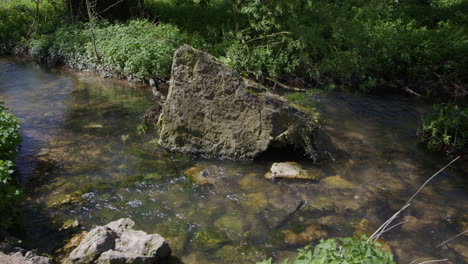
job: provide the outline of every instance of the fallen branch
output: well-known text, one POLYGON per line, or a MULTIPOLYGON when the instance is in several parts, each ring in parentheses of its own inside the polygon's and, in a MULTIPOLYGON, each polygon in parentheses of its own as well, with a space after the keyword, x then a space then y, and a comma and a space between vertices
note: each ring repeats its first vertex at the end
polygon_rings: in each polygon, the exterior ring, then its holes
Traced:
POLYGON ((449 239, 444 241, 435 247, 436 248, 437 248, 447 243, 460 236, 466 233, 467 231, 468 233, 468 230, 466 230, 449 239))
POLYGON ((274 83, 274 84, 279 86, 284 89, 296 91, 303 92, 307 91, 308 90, 300 88, 294 87, 292 87, 277 81, 273 79, 268 77, 264 77, 265 79, 274 83))

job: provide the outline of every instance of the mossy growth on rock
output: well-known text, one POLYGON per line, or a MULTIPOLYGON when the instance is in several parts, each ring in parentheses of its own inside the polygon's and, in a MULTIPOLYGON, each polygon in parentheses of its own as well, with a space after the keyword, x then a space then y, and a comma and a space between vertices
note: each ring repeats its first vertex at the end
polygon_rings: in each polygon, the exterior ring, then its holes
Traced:
POLYGON ((219 229, 214 227, 207 227, 205 228, 200 230, 195 234, 193 239, 192 241, 195 247, 197 247, 207 249, 213 249, 218 248, 230 242, 230 241, 226 233, 225 233, 219 229))
POLYGON ((273 149, 294 149, 308 157, 315 160, 320 156, 315 146, 315 135, 320 126, 315 118, 308 112, 294 106, 283 97, 267 92, 259 94, 250 92, 247 88, 253 85, 246 85, 245 81, 236 70, 220 62, 208 53, 195 49, 185 44, 175 52, 172 67, 172 72, 168 96, 163 106, 158 122, 158 127, 160 134, 159 144, 169 149, 184 153, 244 160, 253 159, 273 149))
POLYGON ((205 168, 201 166, 194 166, 184 171, 184 175, 186 175, 192 182, 203 185, 206 184, 211 184, 215 183, 215 180, 206 176, 207 173, 205 173, 205 168))

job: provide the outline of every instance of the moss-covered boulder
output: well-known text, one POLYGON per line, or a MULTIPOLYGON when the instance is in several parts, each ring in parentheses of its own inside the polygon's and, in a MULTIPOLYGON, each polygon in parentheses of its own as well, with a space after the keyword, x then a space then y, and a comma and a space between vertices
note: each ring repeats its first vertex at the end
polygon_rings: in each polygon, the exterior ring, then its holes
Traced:
POLYGON ((310 113, 293 106, 285 99, 279 96, 268 93, 259 94, 249 91, 250 84, 241 77, 238 72, 228 66, 221 63, 208 53, 195 49, 185 44, 175 52, 173 61, 169 92, 158 122, 160 134, 159 145, 178 152, 234 159, 251 159, 265 152, 269 149, 280 148, 295 149, 314 159, 319 156, 314 147, 314 136, 318 128, 317 120, 311 117, 310 113))

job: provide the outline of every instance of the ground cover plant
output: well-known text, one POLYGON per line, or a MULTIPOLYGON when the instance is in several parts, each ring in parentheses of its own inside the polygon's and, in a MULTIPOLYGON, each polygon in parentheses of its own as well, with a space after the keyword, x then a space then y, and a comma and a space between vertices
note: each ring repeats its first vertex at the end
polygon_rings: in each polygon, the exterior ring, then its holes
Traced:
POLYGON ((2 104, 0 102, 0 216, 0 236, 17 222, 17 218, 19 213, 18 204, 22 199, 22 195, 18 188, 13 183, 12 175, 14 171, 12 170, 13 164, 12 160, 14 159, 17 152, 17 146, 21 140, 21 136, 19 132, 19 120, 13 115, 5 110, 2 104))
MULTIPOLYGON (((392 253, 383 251, 379 248, 380 244, 376 243, 369 243, 367 237, 363 236, 360 238, 347 237, 322 240, 315 247, 307 246, 298 250, 298 254, 295 260, 291 261, 286 260, 283 264, 356 264, 369 263, 394 264, 392 253)), ((271 264, 272 260, 270 259, 256 264, 271 264)))

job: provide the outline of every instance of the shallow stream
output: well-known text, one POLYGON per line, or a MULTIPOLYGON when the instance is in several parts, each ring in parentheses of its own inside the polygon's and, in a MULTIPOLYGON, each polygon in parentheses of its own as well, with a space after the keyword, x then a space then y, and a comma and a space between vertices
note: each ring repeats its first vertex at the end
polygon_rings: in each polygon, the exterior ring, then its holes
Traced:
MULTIPOLYGON (((137 130, 141 115, 152 105, 149 88, 132 86, 124 82, 105 80, 89 75, 50 69, 4 57, 0 62, 0 100, 21 120, 23 140, 17 161, 18 178, 29 196, 29 208, 40 208, 41 216, 32 214, 27 220, 30 232, 25 242, 28 246, 52 253, 62 241, 54 235, 53 229, 76 218, 86 229, 124 217, 131 217, 140 229, 150 233, 160 233, 168 240, 174 252, 185 263, 255 263, 271 256, 276 260, 294 257, 297 249, 326 237, 352 236, 357 229, 369 234, 400 208, 425 180, 447 163, 443 157, 429 152, 419 145, 415 136, 418 117, 429 108, 411 99, 396 97, 367 97, 347 95, 317 95, 310 98, 320 109, 327 141, 334 147, 330 151, 334 161, 315 164, 299 160, 302 166, 319 177, 316 182, 273 182, 263 177, 275 160, 250 162, 198 159, 171 153, 159 147, 153 133, 138 135, 137 130), (184 172, 193 167, 207 169, 212 184, 198 184, 190 181, 184 172), (288 218, 302 200, 306 203, 297 213, 288 218)), ((391 247, 398 263, 409 263, 418 258, 449 258, 450 263, 465 263, 468 252, 467 236, 460 236, 444 246, 434 247, 468 228, 468 205, 466 164, 458 163, 445 171, 426 187, 395 223, 406 220, 404 224, 384 234, 383 239, 391 247)))

